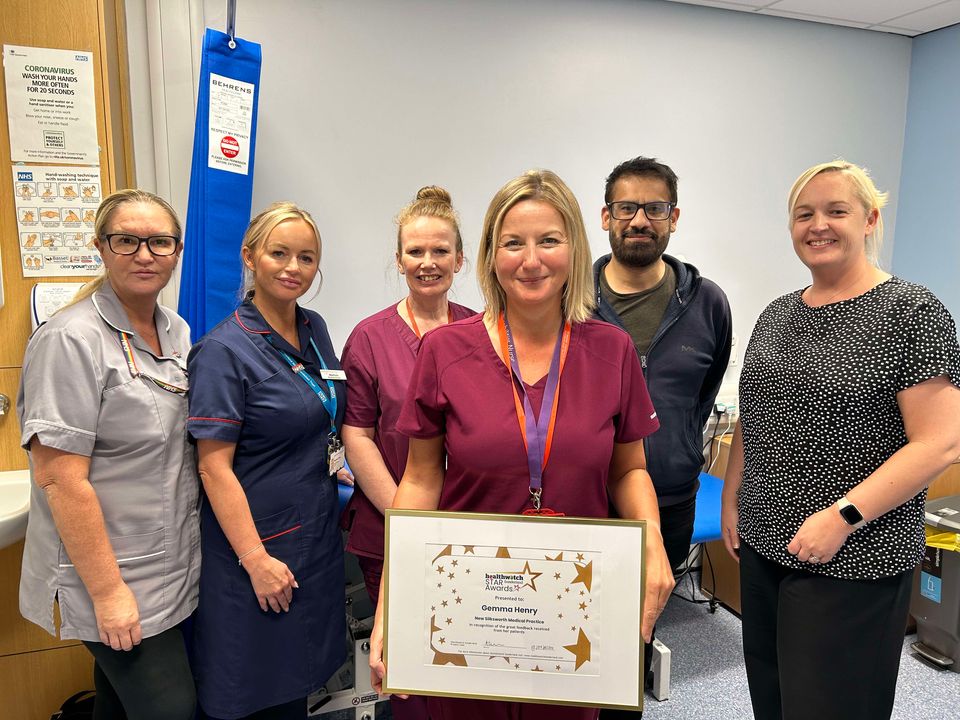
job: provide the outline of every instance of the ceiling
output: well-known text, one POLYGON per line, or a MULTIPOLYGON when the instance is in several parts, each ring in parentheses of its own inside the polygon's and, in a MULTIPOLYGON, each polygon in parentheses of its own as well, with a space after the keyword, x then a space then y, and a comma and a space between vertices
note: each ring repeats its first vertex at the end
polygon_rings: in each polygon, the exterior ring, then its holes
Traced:
POLYGON ((960 0, 729 0, 668 0, 676 2, 824 23, 913 36, 943 28, 960 22, 960 0))

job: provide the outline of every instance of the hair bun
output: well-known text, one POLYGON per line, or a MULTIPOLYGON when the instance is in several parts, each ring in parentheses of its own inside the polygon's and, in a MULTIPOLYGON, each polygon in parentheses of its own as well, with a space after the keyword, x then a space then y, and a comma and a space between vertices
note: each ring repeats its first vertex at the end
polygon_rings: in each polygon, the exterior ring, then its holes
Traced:
POLYGON ((450 205, 452 204, 451 196, 447 190, 441 187, 435 185, 431 185, 420 188, 417 193, 416 200, 431 200, 441 202, 450 205))

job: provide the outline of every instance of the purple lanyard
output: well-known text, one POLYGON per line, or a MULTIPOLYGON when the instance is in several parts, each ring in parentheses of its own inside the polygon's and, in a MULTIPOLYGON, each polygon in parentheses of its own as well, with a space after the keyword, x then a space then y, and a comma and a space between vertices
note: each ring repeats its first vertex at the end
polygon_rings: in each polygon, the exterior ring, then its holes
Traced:
POLYGON ((530 480, 530 490, 535 509, 539 510, 542 490, 542 479, 543 469, 546 462, 545 449, 548 443, 548 434, 552 417, 554 417, 554 403, 559 383, 561 368, 561 350, 564 338, 565 322, 560 328, 549 370, 539 415, 536 419, 522 377, 510 326, 505 313, 502 314, 507 348, 513 375, 519 383, 523 399, 525 429, 524 438, 526 447, 530 480))

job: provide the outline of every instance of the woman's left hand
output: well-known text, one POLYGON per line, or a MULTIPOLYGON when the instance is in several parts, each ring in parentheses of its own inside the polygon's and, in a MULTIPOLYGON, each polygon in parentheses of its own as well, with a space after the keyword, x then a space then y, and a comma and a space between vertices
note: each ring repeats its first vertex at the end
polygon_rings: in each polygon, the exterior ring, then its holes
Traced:
POLYGON ((641 634, 645 642, 650 642, 655 624, 668 601, 675 586, 675 582, 671 566, 665 550, 659 529, 648 523, 645 553, 647 560, 643 611, 642 618, 641 634))
POLYGON ((852 529, 842 518, 835 506, 832 505, 806 518, 787 547, 787 551, 802 562, 813 564, 827 563, 834 557, 849 535, 852 529))

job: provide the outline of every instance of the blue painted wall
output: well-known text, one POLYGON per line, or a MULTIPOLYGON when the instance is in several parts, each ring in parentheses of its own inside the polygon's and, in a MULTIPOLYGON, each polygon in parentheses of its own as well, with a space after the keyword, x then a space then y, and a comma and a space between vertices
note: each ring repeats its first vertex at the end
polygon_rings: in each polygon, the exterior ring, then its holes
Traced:
MULTIPOLYGON (((944 303, 960 323, 960 26, 953 26, 913 39, 907 115, 893 256, 893 272, 902 278, 927 285, 944 303)), ((882 109, 882 100, 876 106, 882 109)))

